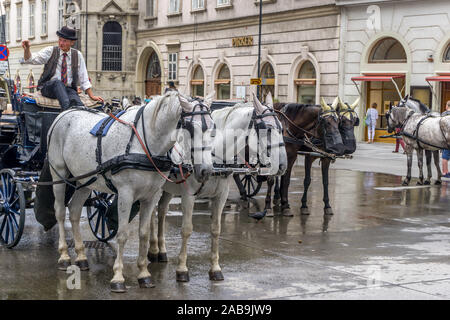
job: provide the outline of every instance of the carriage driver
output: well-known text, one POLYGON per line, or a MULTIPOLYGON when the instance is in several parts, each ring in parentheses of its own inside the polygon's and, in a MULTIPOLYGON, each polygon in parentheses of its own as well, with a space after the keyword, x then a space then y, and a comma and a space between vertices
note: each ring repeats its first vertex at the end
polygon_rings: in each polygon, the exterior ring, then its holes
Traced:
POLYGON ((83 106, 77 92, 78 82, 82 90, 93 100, 103 102, 103 98, 93 95, 92 86, 89 79, 85 62, 81 52, 75 49, 71 48, 77 39, 75 30, 65 26, 55 33, 59 36, 58 46, 48 46, 36 54, 32 54, 30 50, 30 43, 27 39, 21 43, 24 50, 24 58, 19 61, 23 64, 31 64, 36 65, 45 64, 42 75, 38 82, 38 89, 44 97, 58 99, 62 110, 65 110, 73 106, 83 106))

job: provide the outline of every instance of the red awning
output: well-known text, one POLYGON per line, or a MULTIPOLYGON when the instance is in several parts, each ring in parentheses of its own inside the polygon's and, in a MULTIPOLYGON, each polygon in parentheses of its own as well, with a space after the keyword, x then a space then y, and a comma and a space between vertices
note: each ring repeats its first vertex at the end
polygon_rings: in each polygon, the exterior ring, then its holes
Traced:
POLYGON ((392 79, 403 78, 406 76, 404 75, 365 75, 363 76, 352 77, 351 80, 353 81, 392 81, 392 79))
POLYGON ((450 75, 443 75, 441 76, 436 76, 428 77, 424 80, 428 81, 432 81, 445 82, 450 82, 450 75))

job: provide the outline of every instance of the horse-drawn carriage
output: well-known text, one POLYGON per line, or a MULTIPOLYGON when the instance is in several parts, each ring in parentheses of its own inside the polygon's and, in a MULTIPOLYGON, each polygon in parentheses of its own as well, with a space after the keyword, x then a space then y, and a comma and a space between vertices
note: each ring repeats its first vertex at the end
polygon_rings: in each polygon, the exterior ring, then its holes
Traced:
MULTIPOLYGON (((59 104, 57 100, 45 98, 38 94, 21 95, 14 90, 14 85, 11 80, 0 78, 0 213, 0 244, 8 248, 12 248, 18 244, 23 233, 26 217, 26 209, 34 208, 35 200, 36 183, 39 179, 46 155, 47 149, 47 134, 51 125, 60 112, 59 104)), ((114 236, 116 231, 109 229, 106 212, 110 210, 114 201, 114 195, 94 192, 85 205, 88 213, 89 223, 95 237, 102 241, 106 241, 114 236)), ((88 107, 94 107, 95 103, 85 96, 81 96, 83 101, 88 107)))

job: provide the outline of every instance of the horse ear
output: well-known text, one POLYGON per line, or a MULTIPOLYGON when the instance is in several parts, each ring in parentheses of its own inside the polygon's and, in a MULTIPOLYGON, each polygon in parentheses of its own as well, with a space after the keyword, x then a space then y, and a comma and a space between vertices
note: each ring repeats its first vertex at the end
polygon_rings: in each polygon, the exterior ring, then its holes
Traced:
POLYGON ((337 100, 338 98, 338 105, 337 110, 338 112, 341 108, 344 109, 346 105, 345 104, 338 95, 337 100))
POLYGON ((354 110, 355 110, 355 109, 358 105, 360 101, 360 97, 359 96, 351 106, 350 104, 351 109, 354 110))
POLYGON ((266 104, 270 107, 272 108, 273 106, 273 100, 271 92, 269 91, 268 95, 266 97, 266 104))
POLYGON ((181 93, 179 93, 178 96, 181 106, 183 110, 191 111, 192 110, 192 106, 189 102, 189 101, 188 97, 187 97, 181 93))
POLYGON ((260 114, 262 114, 265 109, 263 105, 261 103, 256 96, 256 95, 253 91, 252 96, 253 94, 253 100, 254 108, 255 108, 257 113, 260 114))
POLYGON ((332 109, 335 110, 336 110, 336 108, 338 105, 339 101, 339 97, 337 96, 334 100, 331 106, 332 109))
POLYGON ((204 103, 209 107, 210 107, 215 96, 215 90, 214 90, 204 98, 204 103))
POLYGON ((321 101, 321 106, 323 111, 327 111, 331 109, 330 106, 329 107, 323 98, 322 96, 321 101))

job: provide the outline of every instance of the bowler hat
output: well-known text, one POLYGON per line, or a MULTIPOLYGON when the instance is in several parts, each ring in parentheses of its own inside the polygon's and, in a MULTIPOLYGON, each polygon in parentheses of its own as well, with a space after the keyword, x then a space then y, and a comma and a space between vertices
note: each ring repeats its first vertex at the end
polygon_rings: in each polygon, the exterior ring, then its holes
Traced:
POLYGON ((77 40, 76 33, 76 31, 66 26, 63 26, 60 30, 56 32, 57 36, 65 39, 72 40, 77 40))

